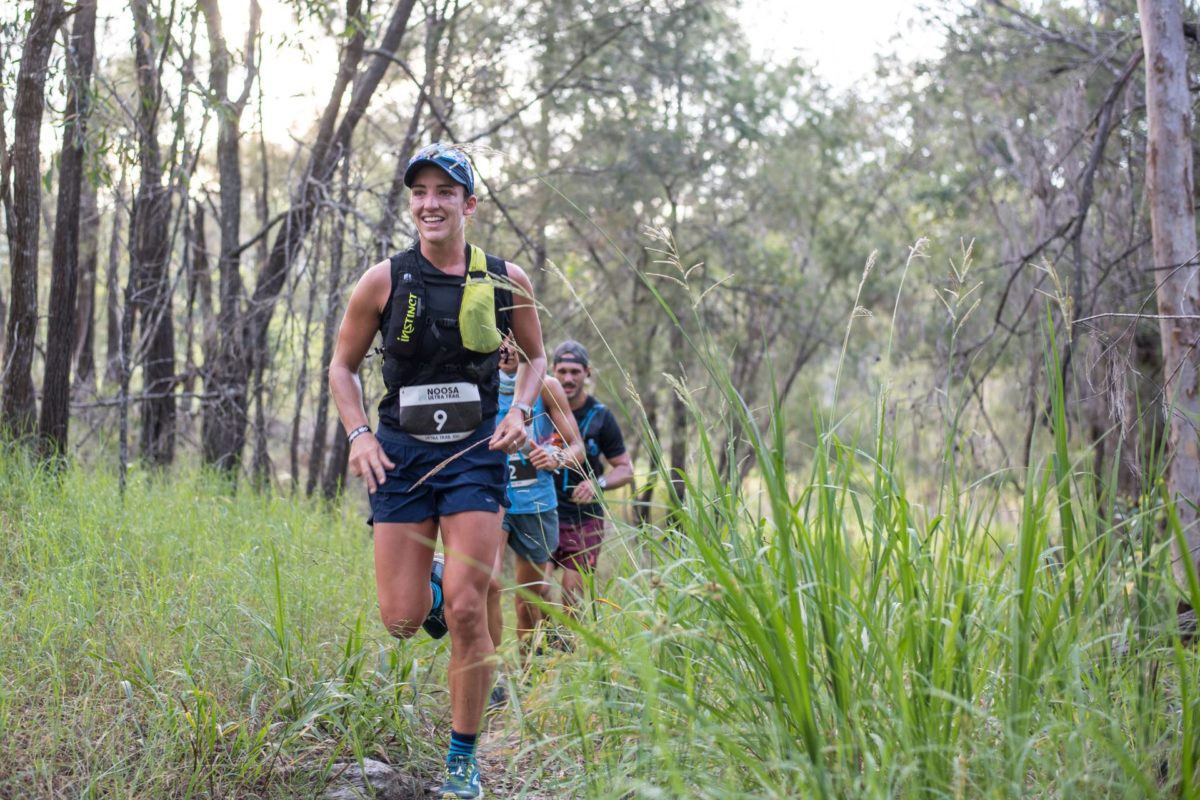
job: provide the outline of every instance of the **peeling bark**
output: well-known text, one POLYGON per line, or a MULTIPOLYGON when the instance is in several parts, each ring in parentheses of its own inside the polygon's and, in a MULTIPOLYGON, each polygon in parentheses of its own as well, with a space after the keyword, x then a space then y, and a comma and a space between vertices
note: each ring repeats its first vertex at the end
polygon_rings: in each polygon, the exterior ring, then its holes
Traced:
POLYGON ((1172 267, 1158 283, 1157 294, 1165 378, 1164 397, 1169 419, 1169 460, 1167 484, 1186 537, 1188 553, 1174 552, 1174 566, 1177 578, 1186 578, 1184 557, 1196 564, 1200 549, 1200 527, 1195 503, 1200 502, 1200 350, 1200 268, 1195 227, 1194 190, 1187 55, 1180 0, 1138 0, 1146 65, 1147 153, 1147 182, 1150 205, 1154 264, 1172 267))

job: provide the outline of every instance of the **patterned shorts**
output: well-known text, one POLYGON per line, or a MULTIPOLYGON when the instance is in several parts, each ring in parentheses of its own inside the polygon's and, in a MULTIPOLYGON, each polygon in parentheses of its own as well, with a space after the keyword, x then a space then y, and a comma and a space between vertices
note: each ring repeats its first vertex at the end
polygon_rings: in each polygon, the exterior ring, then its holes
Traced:
POLYGON ((551 558, 559 566, 581 572, 591 572, 595 570, 605 529, 605 522, 603 518, 590 517, 575 523, 560 518, 558 547, 551 558))

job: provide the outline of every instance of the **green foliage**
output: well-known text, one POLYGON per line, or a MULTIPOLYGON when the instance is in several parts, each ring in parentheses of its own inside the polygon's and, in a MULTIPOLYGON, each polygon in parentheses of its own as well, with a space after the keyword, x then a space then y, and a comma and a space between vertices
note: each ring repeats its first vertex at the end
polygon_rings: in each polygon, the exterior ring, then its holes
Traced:
POLYGON ((336 516, 314 505, 245 493, 230 497, 222 480, 177 473, 170 481, 137 476, 122 505, 113 476, 73 469, 55 478, 8 454, 0 464, 0 584, 5 588, 0 621, 0 796, 304 797, 332 759, 352 760, 386 746, 393 757, 429 764, 436 755, 421 732, 433 722, 421 701, 431 691, 429 670, 438 651, 427 641, 396 649, 376 622, 370 540, 360 519, 336 516))
MULTIPOLYGON (((703 357, 709 378, 727 398, 729 414, 717 417, 688 401, 698 439, 681 497, 674 495, 661 526, 624 530, 621 542, 628 559, 616 578, 595 588, 603 597, 592 620, 575 627, 584 645, 575 661, 559 665, 524 714, 528 733, 557 731, 545 770, 573 776, 565 790, 583 797, 670 796, 706 797, 1173 797, 1195 785, 1197 654, 1179 638, 1163 526, 1178 532, 1171 508, 1151 493, 1120 515, 1112 512, 1113 481, 1089 473, 1090 457, 1073 450, 1067 437, 1053 326, 1048 326, 1047 364, 1054 451, 1029 466, 1019 495, 985 481, 969 483, 948 468, 936 504, 925 505, 906 488, 896 444, 886 432, 886 399, 881 399, 873 433, 856 443, 818 419, 819 442, 806 478, 789 471, 784 440, 790 424, 776 399, 761 430, 738 397, 724 360, 703 357), (753 443, 759 481, 744 485, 721 467, 714 437, 731 425, 753 443)), ((953 440, 964 435, 949 423, 942 435, 953 440)), ((700 338, 692 346, 705 355, 710 343, 700 338)))
MULTIPOLYGON (((1099 107, 1138 46, 1133 3, 962 4, 946 18, 946 51, 898 71, 875 99, 833 96, 798 64, 767 66, 755 60, 726 2, 431 4, 398 55, 435 73, 429 104, 452 110, 452 134, 426 110, 415 135, 478 137, 490 198, 471 237, 525 264, 539 252, 569 281, 534 274, 551 341, 596 318, 602 393, 641 424, 661 519, 610 540, 600 601, 581 624, 550 610, 581 642, 577 652, 539 661, 516 701, 523 770, 560 795, 592 797, 1192 797, 1200 763, 1196 653, 1178 637, 1165 547, 1180 527, 1155 486, 1165 458, 1154 436, 1121 438, 1142 468, 1139 495, 1122 496, 1118 461, 1094 468, 1077 399, 1100 395, 1067 368, 1088 363, 1073 316, 1123 307, 1146 292, 1142 113, 1136 78, 1118 97, 1111 139, 1095 141, 1099 107), (1029 432, 1003 459, 969 459, 975 401, 1000 450, 1028 408, 1029 432), (1090 213, 1071 242, 1091 148, 1099 146, 1090 213), (923 311, 896 318, 906 278, 923 311), (1053 285, 1060 312, 1041 322, 1039 294, 1053 285), (900 241, 933 239, 896 271, 900 241), (876 241, 884 247, 872 280, 859 279, 876 241), (900 441, 900 416, 924 437, 918 447, 900 441), (666 408, 681 410, 664 436, 666 408), (683 463, 666 463, 682 441, 683 463)), ((375 622, 369 541, 360 523, 307 503, 242 494, 195 472, 137 476, 122 503, 111 476, 77 467, 55 477, 6 452, 0 464, 0 796, 298 796, 315 793, 328 763, 374 752, 427 769, 444 725, 442 650, 423 639, 398 647, 375 622)), ((379 117, 356 133, 351 229, 356 264, 372 249, 359 228, 375 224, 419 82, 395 72, 379 117)), ((133 63, 124 44, 102 64, 94 133, 96 178, 110 188, 134 176, 133 63)), ((316 388, 287 379, 303 357, 318 372, 313 309, 301 298, 273 325, 269 389, 302 410, 316 388)), ((263 175, 272 210, 288 202, 295 158, 290 145, 244 148, 245 175, 263 175)), ((298 22, 340 40, 354 29, 337 3, 288 0, 298 22)), ((195 86, 165 83, 184 138, 205 139, 195 86)), ((323 286, 321 227, 291 281, 323 286)), ((174 76, 192 68, 178 30, 163 63, 174 76)), ((1094 329, 1106 358, 1129 333, 1124 326, 1094 329)), ((304 47, 300 29, 270 33, 274 46, 304 47)), ((106 228, 125 229, 111 209, 127 202, 105 191, 106 228)), ((1184 595, 1200 605, 1200 582, 1191 574, 1184 595)), ((21 38, 6 20, 0 38, 13 47, 21 38)), ((124 265, 114 237, 113 289, 124 265)), ((260 266, 246 250, 243 279, 260 266)), ((194 161, 212 172, 207 149, 194 161)))
MULTIPOLYGON (((658 524, 621 530, 605 547, 611 572, 591 587, 598 598, 582 621, 546 610, 577 639, 575 652, 536 659, 501 726, 516 726, 522 745, 507 767, 541 790, 578 797, 1167 797, 1188 794, 1197 781, 1200 659, 1179 638, 1163 531, 1179 532, 1172 511, 1152 491, 1118 512, 1112 480, 1089 473, 1090 458, 1066 437, 1053 325, 1046 326, 1053 448, 1028 467, 1020 494, 992 481, 966 481, 950 467, 927 503, 908 487, 883 392, 866 435, 847 435, 837 416, 813 415, 817 437, 806 474, 796 474, 787 451, 792 424, 775 394, 763 426, 739 396, 721 351, 704 335, 687 339, 728 411, 712 416, 677 382, 697 436, 689 463, 672 488, 658 524), (758 468, 745 482, 719 448, 738 437, 749 442, 758 468)), ((441 649, 423 638, 401 646, 388 641, 373 616, 369 541, 359 523, 314 506, 247 493, 231 496, 225 483, 185 472, 168 481, 138 474, 121 505, 113 478, 76 469, 53 477, 10 454, 0 466, 4 603, 0 629, 0 790, 20 795, 177 796, 311 796, 331 762, 378 753, 419 773, 434 760, 445 728, 441 649)), ((964 434, 947 418, 945 453, 964 434)))

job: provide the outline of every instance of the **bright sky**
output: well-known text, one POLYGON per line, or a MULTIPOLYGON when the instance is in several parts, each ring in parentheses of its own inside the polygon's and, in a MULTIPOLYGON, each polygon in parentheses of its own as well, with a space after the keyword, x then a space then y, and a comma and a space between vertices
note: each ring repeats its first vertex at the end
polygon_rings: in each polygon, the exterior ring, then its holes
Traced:
POLYGON ((870 80, 876 54, 895 50, 904 57, 913 58, 932 52, 941 40, 935 31, 910 24, 918 5, 917 0, 838 0, 834 2, 819 2, 815 0, 743 0, 742 22, 752 45, 760 55, 782 60, 798 55, 835 89, 848 90, 863 80, 870 80))
MULTIPOLYGON (((938 42, 937 34, 908 25, 918 0, 841 0, 831 3, 808 0, 743 0, 740 18, 757 55, 781 61, 798 54, 837 90, 850 90, 863 81, 870 81, 876 53, 895 50, 911 58, 929 52, 938 42)), ((268 137, 283 142, 289 133, 300 136, 313 123, 328 97, 337 56, 329 39, 322 35, 285 42, 284 36, 299 37, 292 14, 280 0, 263 0, 263 29, 268 34, 262 80, 268 137)), ((223 1, 225 35, 231 49, 241 49, 248 20, 248 3, 223 1)), ((231 90, 237 92, 241 75, 232 75, 231 90)))

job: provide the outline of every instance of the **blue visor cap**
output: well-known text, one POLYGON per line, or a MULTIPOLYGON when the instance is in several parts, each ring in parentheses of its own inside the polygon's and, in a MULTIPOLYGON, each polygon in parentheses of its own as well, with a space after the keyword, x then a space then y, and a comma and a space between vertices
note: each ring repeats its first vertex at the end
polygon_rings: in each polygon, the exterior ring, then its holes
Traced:
POLYGON ((468 197, 474 194, 475 176, 470 161, 465 153, 460 149, 440 143, 434 143, 419 150, 409 161, 404 177, 404 186, 411 188, 417 172, 423 167, 429 165, 439 167, 453 180, 466 188, 468 197))

